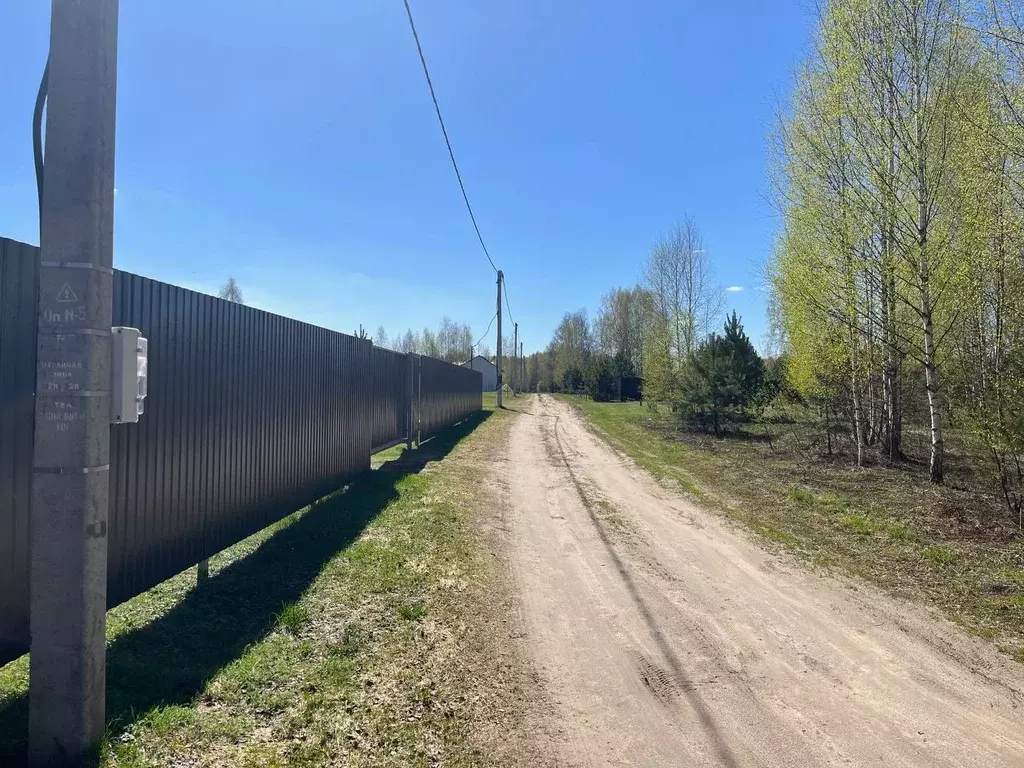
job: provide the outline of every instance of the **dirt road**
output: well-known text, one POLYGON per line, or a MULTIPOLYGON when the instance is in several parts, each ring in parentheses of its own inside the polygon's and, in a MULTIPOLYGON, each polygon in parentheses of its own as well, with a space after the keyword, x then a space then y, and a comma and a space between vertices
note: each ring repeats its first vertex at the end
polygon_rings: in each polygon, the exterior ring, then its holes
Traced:
POLYGON ((552 698, 559 764, 606 766, 950 766, 1024 766, 1024 674, 1019 666, 924 609, 895 601, 873 590, 810 573, 784 556, 765 553, 748 535, 663 488, 589 432, 572 408, 549 397, 515 401, 526 410, 513 425, 508 446, 507 552, 522 599, 527 645, 552 698))

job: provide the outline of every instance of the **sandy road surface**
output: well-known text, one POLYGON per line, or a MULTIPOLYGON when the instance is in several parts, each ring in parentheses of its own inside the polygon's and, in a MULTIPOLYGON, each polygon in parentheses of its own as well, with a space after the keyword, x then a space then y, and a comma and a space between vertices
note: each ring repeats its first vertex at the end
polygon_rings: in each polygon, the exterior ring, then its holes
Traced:
POLYGON ((508 553, 522 601, 527 644, 554 702, 554 730, 561 734, 557 762, 569 765, 656 766, 1024 766, 1024 674, 1017 665, 923 609, 805 571, 783 557, 765 553, 747 535, 662 488, 590 433, 571 407, 543 395, 533 399, 512 426, 505 477, 508 483, 506 531, 508 553))

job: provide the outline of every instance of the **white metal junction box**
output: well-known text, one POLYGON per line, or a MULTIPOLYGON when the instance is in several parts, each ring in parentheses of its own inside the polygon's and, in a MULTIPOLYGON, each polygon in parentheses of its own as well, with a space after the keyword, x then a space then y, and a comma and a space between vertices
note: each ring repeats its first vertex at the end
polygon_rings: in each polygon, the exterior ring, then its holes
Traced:
POLYGON ((113 424, 137 423, 144 410, 144 401, 147 395, 148 359, 148 343, 146 338, 142 337, 139 329, 128 327, 112 327, 112 407, 111 420, 113 424))

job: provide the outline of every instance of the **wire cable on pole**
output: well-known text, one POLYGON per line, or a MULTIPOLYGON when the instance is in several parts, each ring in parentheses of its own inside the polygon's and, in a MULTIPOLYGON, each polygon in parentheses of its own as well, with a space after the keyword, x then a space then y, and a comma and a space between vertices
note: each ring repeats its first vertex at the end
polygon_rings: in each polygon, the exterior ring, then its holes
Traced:
POLYGON ((493 270, 497 273, 497 268, 491 258, 483 239, 467 194, 442 115, 432 82, 413 18, 409 0, 403 0, 425 77, 449 154, 463 197, 477 236, 485 255, 493 270))
POLYGON ((476 342, 473 346, 474 348, 479 346, 483 340, 487 336, 490 331, 493 324, 497 316, 496 312, 492 317, 488 325, 487 329, 481 337, 476 342))
POLYGON ((509 319, 511 322, 515 323, 511 310, 507 294, 507 281, 503 281, 503 294, 505 302, 506 309, 508 313, 509 319))
POLYGON ((40 240, 42 239, 43 178, 44 166, 42 135, 43 112, 48 92, 48 79, 49 61, 48 57, 41 79, 34 107, 32 130, 34 160, 39 210, 40 240))

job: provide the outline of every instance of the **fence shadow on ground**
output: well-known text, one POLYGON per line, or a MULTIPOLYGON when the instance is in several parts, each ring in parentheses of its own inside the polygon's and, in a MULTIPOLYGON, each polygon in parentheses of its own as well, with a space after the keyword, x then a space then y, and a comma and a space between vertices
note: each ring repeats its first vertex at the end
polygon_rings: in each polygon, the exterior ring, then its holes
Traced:
MULTIPOLYGON (((363 529, 398 495, 396 485, 405 475, 417 473, 428 463, 442 458, 492 414, 481 411, 435 436, 401 457, 357 478, 347 490, 321 500, 291 524, 271 536, 249 555, 232 563, 154 622, 120 636, 107 650, 107 733, 113 738, 155 706, 190 703, 218 671, 242 655, 246 647, 269 633, 283 604, 297 600, 318 575, 325 564, 357 538, 363 529)), ((22 694, 0 706, 0 765, 7 767, 24 764, 28 713, 27 695, 22 694)))

